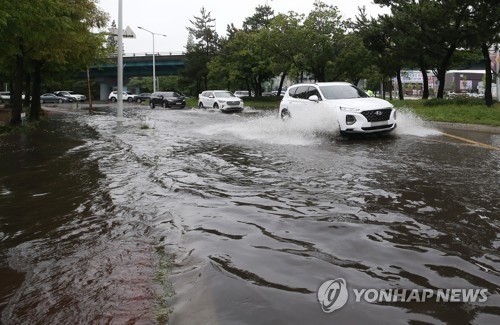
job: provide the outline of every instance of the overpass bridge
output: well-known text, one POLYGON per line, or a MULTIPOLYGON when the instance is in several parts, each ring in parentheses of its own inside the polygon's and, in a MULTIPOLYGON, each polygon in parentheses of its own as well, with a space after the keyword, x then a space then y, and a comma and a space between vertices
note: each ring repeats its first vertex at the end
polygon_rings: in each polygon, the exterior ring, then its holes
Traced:
MULTIPOLYGON (((139 90, 126 88, 131 77, 152 77, 153 65, 153 53, 133 53, 131 54, 124 54, 123 59, 123 64, 124 88, 135 93, 139 90)), ((100 84, 100 100, 107 100, 110 92, 117 87, 117 57, 109 59, 110 62, 93 66, 90 69, 90 78, 100 84)), ((185 53, 181 52, 167 52, 165 53, 155 53, 155 67, 156 76, 164 76, 177 75, 179 70, 184 67, 185 61, 185 53)))

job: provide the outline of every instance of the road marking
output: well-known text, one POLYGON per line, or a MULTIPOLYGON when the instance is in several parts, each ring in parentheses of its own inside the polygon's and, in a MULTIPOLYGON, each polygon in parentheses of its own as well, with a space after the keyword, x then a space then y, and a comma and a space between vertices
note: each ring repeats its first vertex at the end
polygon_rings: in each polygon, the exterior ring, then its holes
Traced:
POLYGON ((450 134, 446 133, 441 133, 445 136, 459 140, 472 144, 478 146, 492 150, 500 150, 500 148, 495 146, 491 145, 465 138, 450 134))

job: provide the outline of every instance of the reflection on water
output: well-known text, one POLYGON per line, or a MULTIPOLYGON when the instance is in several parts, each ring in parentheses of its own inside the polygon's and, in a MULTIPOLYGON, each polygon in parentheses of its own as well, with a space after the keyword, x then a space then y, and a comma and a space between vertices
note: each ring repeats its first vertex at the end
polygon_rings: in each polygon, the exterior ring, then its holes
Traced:
POLYGON ((403 115, 398 131, 388 136, 347 139, 338 138, 336 130, 312 120, 282 122, 273 115, 227 115, 195 110, 139 110, 128 113, 129 119, 119 128, 111 116, 63 117, 44 127, 40 133, 8 138, 0 144, 1 290, 2 323, 147 322, 182 324, 235 323, 406 323, 410 322, 449 323, 496 323, 500 320, 499 193, 499 153, 479 148, 444 143, 437 132, 411 115, 403 115), (323 314, 315 293, 323 281, 343 277, 351 288, 363 289, 486 288, 491 293, 487 303, 356 303, 350 298, 348 305, 332 314, 323 314))

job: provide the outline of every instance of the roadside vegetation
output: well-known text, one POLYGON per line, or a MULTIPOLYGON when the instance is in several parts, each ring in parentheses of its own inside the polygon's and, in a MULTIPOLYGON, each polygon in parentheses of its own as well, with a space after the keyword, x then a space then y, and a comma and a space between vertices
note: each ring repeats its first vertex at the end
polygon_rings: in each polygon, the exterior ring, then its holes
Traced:
POLYGON ((494 126, 500 126, 500 102, 496 102, 490 107, 486 107, 483 100, 477 99, 432 99, 428 100, 404 100, 406 101, 395 100, 391 101, 396 108, 401 109, 408 109, 413 111, 417 115, 426 120, 432 121, 456 123, 475 124, 494 126))

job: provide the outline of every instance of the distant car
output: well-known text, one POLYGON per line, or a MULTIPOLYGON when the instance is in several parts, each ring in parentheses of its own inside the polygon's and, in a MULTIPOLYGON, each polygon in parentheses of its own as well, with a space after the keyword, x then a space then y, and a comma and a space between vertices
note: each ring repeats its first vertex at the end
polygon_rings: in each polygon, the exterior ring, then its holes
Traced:
POLYGON ((0 102, 5 103, 9 103, 10 101, 10 92, 8 91, 4 91, 6 92, 0 92, 0 102))
POLYGON ((54 93, 45 93, 40 96, 40 101, 42 104, 45 103, 63 103, 68 102, 68 98, 55 95, 54 93))
POLYGON ((391 131, 396 128, 396 111, 391 103, 378 98, 373 98, 360 89, 351 84, 343 82, 324 82, 326 83, 306 84, 299 84, 291 86, 287 91, 280 104, 279 111, 279 116, 283 119, 295 117, 299 119, 306 118, 312 114, 320 115, 325 117, 330 116, 336 118, 339 126, 341 135, 345 135, 353 133, 370 133, 391 131))
POLYGON ((199 108, 210 108, 219 109, 223 112, 242 111, 244 107, 244 103, 243 100, 237 97, 229 91, 221 90, 210 90, 202 92, 199 96, 198 105, 199 108))
POLYGON ((246 90, 238 90, 234 92, 234 95, 237 97, 241 98, 246 97, 250 97, 254 95, 250 92, 246 90))
MULTIPOLYGON (((278 91, 276 90, 271 92, 273 96, 278 96, 278 91)), ((284 96, 286 93, 286 91, 282 90, 279 95, 280 96, 284 96)))
MULTIPOLYGON (((5 103, 10 103, 10 92, 8 91, 3 91, 5 92, 0 92, 0 102, 5 103)), ((22 96, 22 100, 26 99, 25 98, 25 94, 23 92, 22 96)), ((31 101, 31 96, 30 99, 31 101)))
POLYGON ((140 93, 139 96, 139 98, 142 100, 140 101, 149 100, 151 96, 151 93, 140 93))
POLYGON ((57 96, 66 97, 67 97, 70 102, 69 98, 73 98, 72 102, 73 101, 80 101, 82 102, 86 100, 86 96, 85 95, 77 94, 73 91, 57 91, 53 93, 57 95, 57 96))
MULTIPOLYGON (((141 100, 139 96, 130 92, 124 91, 123 92, 123 101, 134 102, 141 102, 141 100)), ((118 97, 118 92, 116 91, 112 91, 107 98, 113 102, 116 102, 118 97)))
POLYGON ((164 108, 170 108, 175 107, 184 108, 186 105, 186 101, 184 96, 176 92, 169 91, 165 92, 156 92, 151 94, 150 99, 150 108, 154 109, 156 105, 160 105, 164 108))

